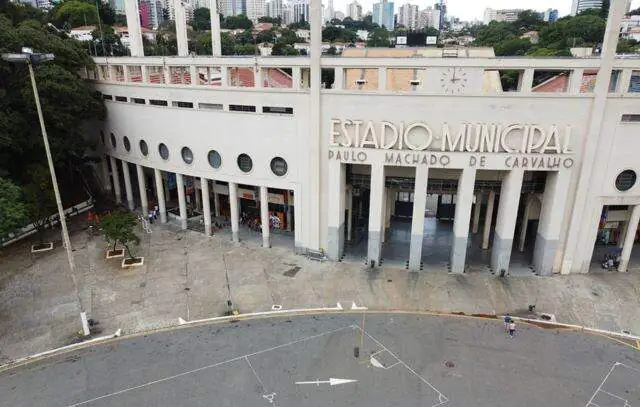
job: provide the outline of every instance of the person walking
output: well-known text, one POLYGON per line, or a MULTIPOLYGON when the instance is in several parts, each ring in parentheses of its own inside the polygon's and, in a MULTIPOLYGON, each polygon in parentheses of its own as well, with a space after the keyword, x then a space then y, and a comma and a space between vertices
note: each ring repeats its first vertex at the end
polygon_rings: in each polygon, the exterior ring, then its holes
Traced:
POLYGON ((516 325, 514 321, 512 319, 508 326, 508 330, 509 338, 512 339, 514 338, 515 333, 516 329, 516 325))
POLYGON ((511 318, 509 313, 505 313, 504 318, 504 328, 505 332, 508 332, 510 322, 512 322, 512 318, 511 318))

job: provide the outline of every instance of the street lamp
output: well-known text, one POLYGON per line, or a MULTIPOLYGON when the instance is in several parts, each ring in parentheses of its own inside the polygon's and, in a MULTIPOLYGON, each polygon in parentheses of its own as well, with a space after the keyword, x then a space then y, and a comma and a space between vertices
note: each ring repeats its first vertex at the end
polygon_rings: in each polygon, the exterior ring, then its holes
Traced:
POLYGON ((22 48, 22 53, 12 53, 2 54, 2 59, 12 63, 26 63, 28 67, 36 106, 47 158, 52 180, 55 197, 58 211, 59 221, 61 226, 64 244, 66 248, 71 275, 79 304, 83 335, 87 337, 90 333, 87 317, 81 301, 75 276, 75 265, 64 212, 58 187, 58 185, 46 130, 42 112, 34 73, 33 66, 45 62, 51 61, 55 58, 53 54, 48 54, 34 53, 32 49, 28 48, 22 48))

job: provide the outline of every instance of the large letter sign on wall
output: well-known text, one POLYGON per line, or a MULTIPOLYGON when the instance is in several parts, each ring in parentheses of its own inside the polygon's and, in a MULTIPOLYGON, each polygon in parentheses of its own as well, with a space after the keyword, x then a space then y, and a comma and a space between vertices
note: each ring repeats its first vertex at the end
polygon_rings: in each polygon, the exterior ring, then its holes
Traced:
POLYGON ((468 166, 484 167, 489 162, 495 163, 498 154, 503 160, 498 167, 536 169, 547 170, 557 168, 569 168, 573 166, 574 160, 570 157, 559 157, 573 154, 571 147, 571 126, 566 126, 561 130, 556 124, 545 127, 537 124, 521 123, 461 123, 456 126, 448 123, 441 123, 440 132, 435 132, 426 122, 418 121, 409 123, 384 121, 380 122, 344 119, 332 119, 331 124, 329 145, 331 149, 348 148, 343 151, 329 150, 329 158, 349 162, 366 162, 369 157, 377 154, 368 154, 367 150, 392 150, 382 157, 386 164, 407 165, 428 164, 445 167, 454 160, 459 163, 463 156, 448 156, 447 153, 472 153, 489 155, 469 157, 468 166), (401 153, 404 152, 426 152, 420 156, 401 153), (517 158, 526 154, 539 156, 539 159, 525 157, 517 158))

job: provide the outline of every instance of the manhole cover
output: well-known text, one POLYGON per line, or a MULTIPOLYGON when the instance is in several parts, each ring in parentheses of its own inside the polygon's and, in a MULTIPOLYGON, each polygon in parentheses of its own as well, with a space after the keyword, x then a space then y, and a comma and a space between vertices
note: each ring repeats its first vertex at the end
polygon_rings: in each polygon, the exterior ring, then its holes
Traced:
POLYGON ((446 367, 451 368, 455 367, 455 364, 451 361, 445 361, 444 364, 446 367))

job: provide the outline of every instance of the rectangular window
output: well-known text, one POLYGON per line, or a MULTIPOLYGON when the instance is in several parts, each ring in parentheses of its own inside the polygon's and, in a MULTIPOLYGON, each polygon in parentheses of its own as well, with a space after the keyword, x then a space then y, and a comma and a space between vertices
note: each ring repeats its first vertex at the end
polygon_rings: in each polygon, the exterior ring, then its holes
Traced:
POLYGON ((191 102, 173 101, 172 104, 173 107, 186 108, 193 108, 193 103, 191 102))
POLYGON ((263 113, 287 114, 293 114, 293 108, 289 107, 280 107, 268 106, 264 106, 262 109, 263 113))
POLYGON ((398 201, 401 202, 410 202, 410 197, 411 193, 409 192, 398 192, 398 201))
POLYGON ((154 99, 149 100, 149 102, 150 105, 159 106, 168 106, 168 105, 167 101, 163 100, 152 100, 154 99))
POLYGON ((640 71, 634 70, 633 70, 631 74, 629 86, 628 91, 630 93, 636 93, 640 92, 640 71))
POLYGON ((104 94, 102 96, 104 101, 105 100, 113 100, 113 99, 112 95, 104 94))
POLYGON ((131 98, 131 102, 137 104, 146 104, 146 103, 145 99, 139 98, 131 98))
POLYGON ((199 103, 199 107, 200 109, 219 110, 223 110, 223 104, 211 103, 199 103))
POLYGON ((626 123, 640 123, 640 114, 623 114, 621 120, 621 122, 626 123))
POLYGON ((126 102, 128 101, 127 97, 121 96, 117 96, 116 95, 115 100, 121 102, 126 102))
POLYGON ((255 106, 245 105, 231 105, 230 103, 229 108, 230 111, 249 112, 256 112, 256 108, 255 106))

